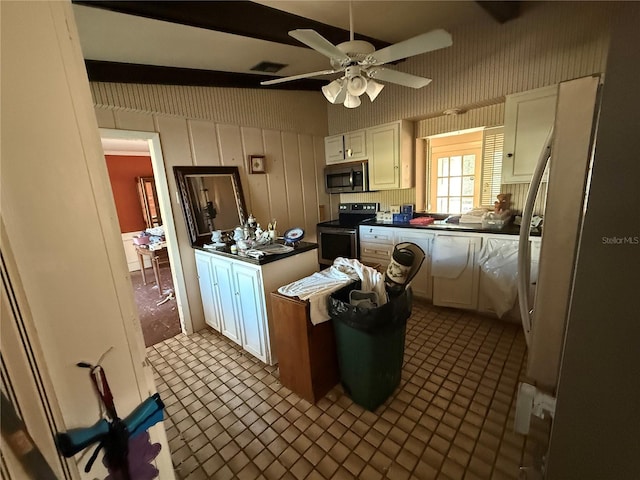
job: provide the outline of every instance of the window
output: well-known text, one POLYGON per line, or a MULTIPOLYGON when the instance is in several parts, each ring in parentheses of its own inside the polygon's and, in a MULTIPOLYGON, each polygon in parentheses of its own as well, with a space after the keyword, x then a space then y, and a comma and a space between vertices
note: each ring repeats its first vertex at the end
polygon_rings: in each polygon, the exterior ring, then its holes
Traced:
POLYGON ((501 191, 502 163, 504 138, 503 127, 497 127, 493 128, 484 129, 482 170, 482 182, 481 205, 493 206, 497 196, 501 191))
POLYGON ((502 150, 503 140, 502 127, 478 130, 466 133, 429 138, 429 164, 428 183, 429 187, 428 206, 429 211, 452 214, 461 214, 479 206, 492 206, 496 196, 500 192, 501 186, 502 150))

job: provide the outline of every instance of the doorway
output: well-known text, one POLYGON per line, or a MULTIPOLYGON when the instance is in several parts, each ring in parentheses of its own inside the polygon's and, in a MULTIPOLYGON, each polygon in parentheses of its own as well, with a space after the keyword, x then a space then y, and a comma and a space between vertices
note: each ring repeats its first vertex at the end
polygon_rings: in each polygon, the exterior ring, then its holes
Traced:
MULTIPOLYGON (((141 228, 123 233, 123 244, 132 282, 132 286, 146 347, 181 333, 192 333, 191 321, 188 308, 184 283, 181 266, 165 168, 157 133, 106 129, 99 129, 106 161, 132 161, 137 158, 142 160, 141 165, 150 160, 150 172, 138 166, 138 170, 129 169, 126 187, 129 195, 135 194, 133 198, 129 198, 141 228)), ((113 187, 115 197, 119 189, 113 187)), ((119 201, 114 197, 117 207, 119 201)))

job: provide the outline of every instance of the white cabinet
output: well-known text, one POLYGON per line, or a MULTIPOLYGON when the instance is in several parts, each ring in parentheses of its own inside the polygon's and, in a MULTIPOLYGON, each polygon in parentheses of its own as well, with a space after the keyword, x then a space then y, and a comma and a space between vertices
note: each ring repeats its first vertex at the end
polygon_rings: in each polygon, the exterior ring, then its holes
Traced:
POLYGON ((369 180, 370 190, 384 190, 413 187, 414 153, 415 142, 413 135, 413 123, 403 120, 366 129, 366 139, 369 164, 369 180))
POLYGON ((268 325, 266 315, 265 300, 262 285, 260 269, 253 266, 238 263, 233 265, 234 281, 237 288, 236 297, 236 309, 242 321, 242 329, 241 336, 243 348, 261 360, 267 362, 267 351, 268 325))
POLYGON ((277 360, 271 344, 271 332, 274 319, 270 316, 270 300, 268 293, 282 286, 310 275, 317 270, 317 250, 310 250, 263 265, 254 264, 240 259, 195 249, 196 266, 198 275, 205 318, 205 322, 263 362, 273 366, 277 360))
POLYGON ((238 294, 238 290, 234 281, 234 274, 231 263, 223 259, 215 258, 211 258, 210 263, 213 280, 213 297, 215 307, 219 314, 221 333, 236 343, 242 346, 241 333, 241 324, 240 317, 235 306, 236 297, 238 294))
POLYGON ((429 274, 431 244, 434 234, 423 230, 393 227, 361 226, 359 228, 360 254, 360 260, 364 262, 379 263, 385 270, 391 260, 394 247, 397 243, 408 242, 416 244, 425 252, 425 258, 420 269, 411 282, 412 289, 415 296, 428 299, 432 297, 431 279, 429 274))
MULTIPOLYGON (((498 283, 485 272, 480 263, 479 284, 478 311, 492 315, 497 315, 493 302, 491 297, 498 298, 505 298, 517 291, 517 278, 512 278, 513 271, 507 269, 504 273, 508 276, 499 279, 502 282, 513 282, 511 285, 498 283), (496 290, 490 292, 489 289, 496 290)), ((483 240, 483 251, 488 248, 490 252, 494 248, 505 249, 510 252, 517 251, 519 241, 517 236, 505 235, 487 235, 483 240)), ((540 251, 540 243, 541 239, 538 237, 532 237, 529 242, 531 251, 530 284, 529 294, 530 298, 534 298, 538 272, 538 266, 540 251)), ((520 323, 520 315, 517 294, 513 303, 508 311, 503 314, 501 318, 507 320, 520 323)), ((509 266, 517 268, 514 264, 509 266)), ((510 258, 517 260, 515 256, 510 258)))
POLYGON ((203 302, 204 315, 205 323, 220 332, 220 314, 216 308, 219 303, 213 296, 214 288, 217 288, 210 265, 209 259, 203 255, 196 254, 196 266, 198 274, 199 285, 203 302))
POLYGON ((477 260, 482 242, 481 236, 473 236, 469 234, 439 234, 435 235, 432 253, 433 305, 476 310, 478 303, 479 268, 477 260), (439 268, 434 267, 437 261, 439 268), (442 264, 446 268, 440 268, 442 264))
POLYGON ((431 247, 433 239, 436 235, 421 230, 404 228, 395 228, 394 243, 410 242, 419 246, 425 252, 425 258, 420 269, 411 282, 412 289, 415 296, 428 299, 432 299, 432 285, 430 273, 431 255, 431 247))
POLYGON ((504 150, 502 174, 502 183, 530 183, 539 156, 544 146, 545 140, 555 120, 555 111, 558 86, 555 85, 507 96, 505 104, 504 131, 504 150))
POLYGON ((325 137, 325 150, 326 164, 330 164, 362 160, 367 158, 366 151, 366 134, 365 130, 361 130, 338 135, 325 137))

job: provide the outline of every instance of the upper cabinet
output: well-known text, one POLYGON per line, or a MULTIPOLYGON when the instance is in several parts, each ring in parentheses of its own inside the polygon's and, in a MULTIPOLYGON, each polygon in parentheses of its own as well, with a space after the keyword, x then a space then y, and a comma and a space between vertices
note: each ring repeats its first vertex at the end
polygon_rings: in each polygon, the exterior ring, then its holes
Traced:
POLYGON ((409 188, 413 186, 413 165, 415 140, 414 142, 413 122, 403 120, 366 129, 366 146, 368 154, 369 168, 369 190, 386 190, 404 188, 409 188))
POLYGON ((326 164, 333 164, 343 162, 362 160, 367 158, 366 151, 366 134, 365 130, 360 130, 339 135, 325 137, 325 148, 326 164))
POLYGON ((530 183, 538 158, 543 148, 547 136, 554 123, 558 85, 554 85, 525 92, 507 96, 505 106, 504 129, 504 153, 502 175, 502 183, 530 183))

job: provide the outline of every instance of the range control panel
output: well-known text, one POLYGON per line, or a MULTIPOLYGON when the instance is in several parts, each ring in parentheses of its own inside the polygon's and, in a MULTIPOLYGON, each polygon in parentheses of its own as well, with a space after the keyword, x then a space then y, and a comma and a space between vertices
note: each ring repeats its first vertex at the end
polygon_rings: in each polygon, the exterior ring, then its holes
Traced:
POLYGON ((340 213, 362 213, 371 214, 377 212, 379 208, 379 203, 340 203, 338 209, 340 213))

